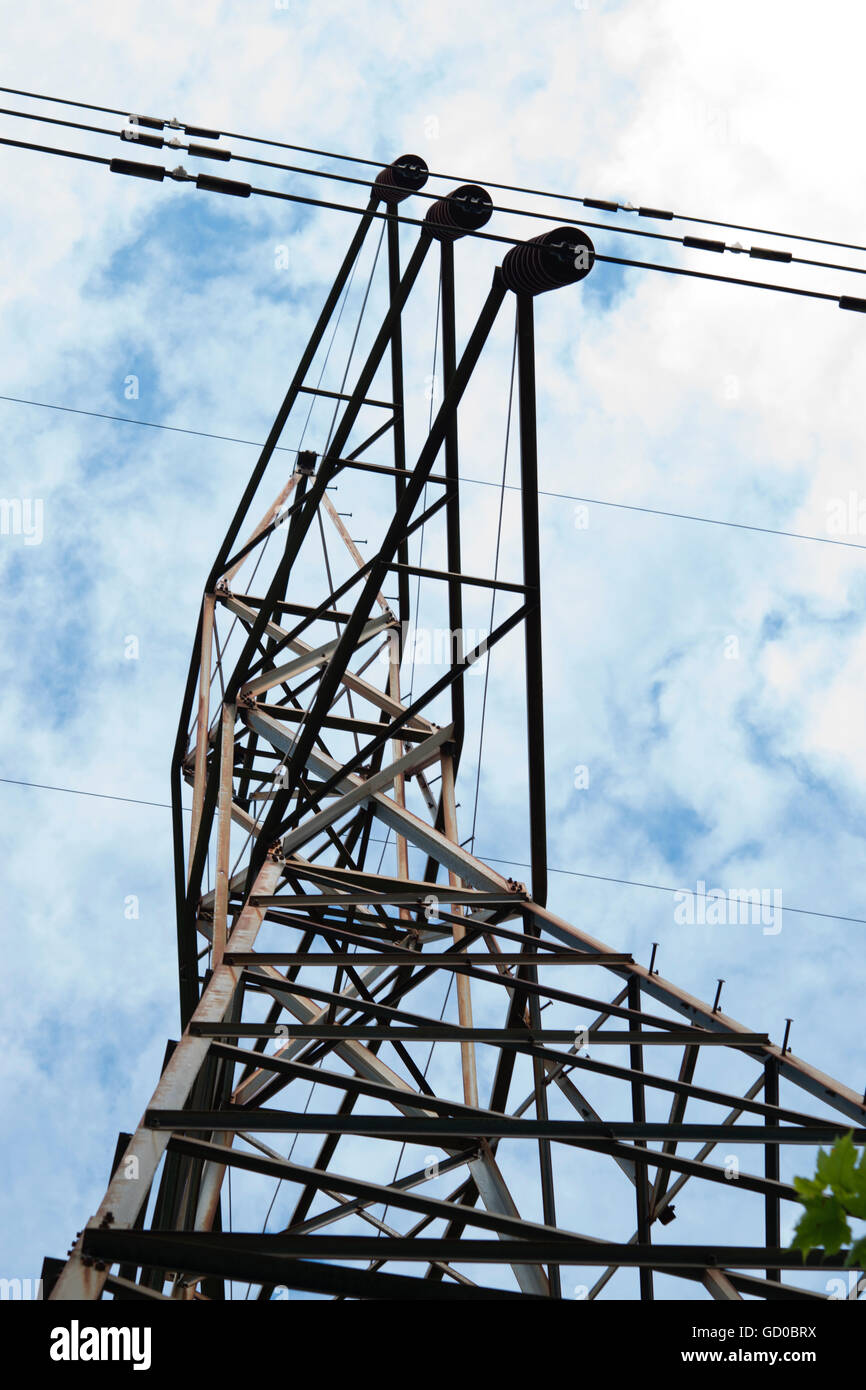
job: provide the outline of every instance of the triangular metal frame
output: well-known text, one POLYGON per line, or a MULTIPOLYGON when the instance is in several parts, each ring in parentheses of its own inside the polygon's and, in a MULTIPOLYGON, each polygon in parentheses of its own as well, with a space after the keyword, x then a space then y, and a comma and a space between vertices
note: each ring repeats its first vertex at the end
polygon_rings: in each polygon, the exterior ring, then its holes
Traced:
POLYGON ((432 207, 403 268, 395 206, 419 180, 422 161, 408 155, 381 174, 206 583, 172 764, 182 1029, 138 1129, 119 1144, 108 1192, 52 1281, 53 1299, 224 1297, 226 1279, 249 1280, 266 1300, 277 1286, 335 1297, 438 1299, 561 1298, 561 1266, 603 1269, 587 1296, 596 1297, 619 1268, 638 1268, 641 1299, 652 1299, 654 1272, 700 1284, 714 1299, 822 1297, 783 1279, 802 1257, 780 1247, 780 1204, 796 1195, 779 1177, 783 1144, 814 1144, 865 1122, 863 1098, 782 1048, 547 910, 533 303, 536 293, 579 280, 592 266, 591 244, 576 228, 558 229, 507 253, 459 357, 455 321, 454 241, 490 204, 482 189, 458 190, 432 207), (520 627, 524 631, 531 886, 508 879, 460 844, 455 793, 465 729, 464 677, 497 642, 520 627), (461 558, 458 408, 500 309, 515 294, 521 466, 522 577, 519 583, 465 574, 461 558), (468 652, 455 645, 443 674, 408 702, 401 692, 402 643, 416 574, 446 585, 450 632, 462 632, 466 585, 507 594, 513 608, 484 641, 468 652), (349 393, 308 386, 308 376, 372 225, 387 219, 389 307, 349 393), (692 1178, 731 1189, 728 1173, 708 1157, 728 1137, 759 1149, 764 1171, 738 1174, 738 1189, 763 1196, 764 1220, 751 1246, 669 1244, 652 1236, 674 1219, 673 1199, 692 1178), (439 244, 444 398, 413 466, 407 462, 403 390, 402 314, 431 248, 439 244), (601 1153, 619 1169, 635 1225, 631 1240, 610 1240, 603 1212, 596 1231, 573 1231, 558 1224, 556 1150, 578 1169, 582 1156, 601 1153), (241 544, 291 409, 308 394, 336 400, 334 427, 321 457, 308 450, 241 544), (299 1201, 283 1232, 224 1233, 222 1191, 228 1171, 297 1185, 299 1201), (365 562, 327 493, 335 478, 356 471, 393 479, 393 511, 374 557, 365 562), (341 1170, 334 1153, 345 1136, 437 1147, 437 1161, 388 1184, 341 1170), (350 574, 311 605, 297 602, 291 583, 305 543, 324 516, 344 547, 350 574), (721 1046, 747 1057, 757 1073, 744 1097, 693 1081, 701 1051, 721 1046), (529 1139, 537 1146, 538 1219, 524 1219, 499 1159, 505 1146, 529 1139), (457 1045, 462 1061, 457 1092, 433 1095, 410 1049, 415 1041, 457 1045), (413 1013, 406 995, 437 973, 456 982, 456 1019, 413 1013), (447 561, 440 570, 410 564, 409 537, 444 509, 447 561), (613 1000, 559 986, 561 967, 598 969, 615 978, 613 1000), (272 1133, 324 1135, 314 1164, 291 1162, 267 1142, 272 1133), (285 542, 264 594, 251 593, 243 574, 275 535, 285 542), (314 1080, 334 1104, 313 1114, 272 1105, 274 1098, 314 1080), (582 1090, 595 1076, 618 1085, 628 1115, 601 1115, 582 1090), (497 1028, 475 1022, 472 998, 499 988, 504 1008, 497 1028), (395 835, 394 872, 373 869, 373 823, 395 835), (831 1116, 780 1105, 779 1080, 809 1092, 831 1116), (661 1045, 683 1050, 677 1078, 655 1071, 645 1058, 661 1045), (389 419, 356 446, 353 442, 364 404, 386 409, 389 419), (517 1066, 531 1066, 532 1090, 514 1111, 510 1093, 517 1066), (482 1046, 496 1051, 492 1084, 482 1100, 477 1055, 482 1046), (230 670, 218 631, 228 621, 243 635, 230 670), (426 1184, 453 1170, 460 1180, 447 1197, 427 1195, 426 1184), (383 641, 389 653, 383 689, 366 668, 383 641), (391 401, 369 397, 388 353, 391 401), (285 950, 256 947, 265 925, 289 938, 285 950), (687 1103, 716 1108, 712 1122, 685 1124, 687 1103), (665 1121, 647 1122, 647 1097, 671 1101, 665 1121), (387 435, 393 455, 388 464, 361 457, 387 435), (468 1271, 495 1265, 501 1286, 479 1285, 468 1271), (238 866, 231 861, 232 826, 249 842, 238 866), (181 798, 184 782, 192 788, 192 824, 185 828, 181 798), (603 1060, 608 1047, 629 1048, 627 1067, 603 1060), (442 727, 428 713, 444 700, 450 713, 442 727), (397 577, 396 606, 383 595, 387 577, 397 577), (569 1024, 545 1027, 546 1005, 569 1024), (325 965, 336 971, 331 989, 320 985, 325 965), (681 1151, 690 1141, 704 1144, 694 1158, 681 1151), (442 489, 428 506, 425 485, 442 489))

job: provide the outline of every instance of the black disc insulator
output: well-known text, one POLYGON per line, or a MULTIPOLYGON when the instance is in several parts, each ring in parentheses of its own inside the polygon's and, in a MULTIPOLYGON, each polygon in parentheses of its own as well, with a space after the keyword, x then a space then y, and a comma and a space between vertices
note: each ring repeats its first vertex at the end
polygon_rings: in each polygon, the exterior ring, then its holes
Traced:
POLYGON ((373 187, 381 199, 391 204, 397 204, 424 186, 427 180, 429 171, 426 163, 420 156, 409 154, 400 157, 384 168, 376 177, 373 187))
POLYGON ((595 253, 592 241, 580 228, 562 225, 512 248, 504 257, 501 268, 502 277, 506 287, 516 293, 534 295, 578 282, 588 274, 594 263, 595 253))
POLYGON ((425 221, 433 235, 441 239, 454 239, 478 230, 486 224, 490 218, 493 206, 490 194, 478 185, 467 184, 459 187, 430 206, 425 221))

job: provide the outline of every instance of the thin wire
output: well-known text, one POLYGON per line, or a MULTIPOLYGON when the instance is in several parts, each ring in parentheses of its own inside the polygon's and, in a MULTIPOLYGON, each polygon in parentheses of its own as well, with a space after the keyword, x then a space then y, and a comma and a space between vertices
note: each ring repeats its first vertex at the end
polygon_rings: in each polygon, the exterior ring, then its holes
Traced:
MULTIPOLYGON (((562 869, 550 869, 550 872, 592 880, 677 894, 688 894, 694 898, 714 899, 714 889, 707 892, 641 881, 635 881, 608 875, 593 874, 588 872, 562 869)), ((779 907, 780 912, 811 916, 852 923, 866 925, 866 918, 857 917, 789 906, 779 907)), ((478 852, 478 857, 485 862, 506 864, 516 867, 532 868, 530 863, 491 857, 478 852)))
MULTIPOLYGON (((795 234, 703 217, 673 213, 672 220, 687 221, 760 235, 772 236, 859 251, 866 251, 866 246, 822 238, 795 234)), ((222 133, 229 139, 264 145, 381 169, 382 161, 339 153, 272 139, 228 131, 222 133)), ((560 193, 450 173, 430 171, 428 177, 454 180, 460 183, 471 182, 483 184, 491 188, 561 201, 586 204, 586 197, 560 193)), ((87 103, 16 89, 0 87, 0 92, 42 101, 126 117, 130 114, 127 110, 87 103)), ((644 215, 639 209, 620 205, 619 210, 644 215)), ((163 128, 174 128, 170 122, 164 121, 163 128)), ((193 124, 199 128, 198 123, 181 123, 181 125, 193 124)))
MULTIPOLYGON (((116 795, 99 793, 45 784, 41 784, 4 777, 0 777, 0 783, 78 795, 100 799, 104 799, 138 805, 143 805, 165 809, 172 809, 171 803, 161 803, 135 798, 124 797, 116 795)), ((183 807, 184 812, 191 808, 183 807)))
MULTIPOLYGON (((344 392, 362 323, 372 286, 374 276, 385 234, 385 227, 383 223, 373 262, 365 291, 343 375, 340 388, 340 394, 344 392)), ((338 399, 335 403, 332 417, 325 444, 322 453, 327 455, 341 402, 338 399)))
MULTIPOLYGON (((692 889, 684 889, 658 884, 548 866, 548 872, 629 886, 675 893, 687 892, 696 897, 709 897, 710 893, 700 893, 692 889)), ((0 783, 54 791, 168 809, 172 809, 171 803, 159 803, 62 787, 51 786, 14 779, 0 777, 0 783)), ((866 918, 857 917, 802 908, 786 906, 782 911, 866 925, 866 918)), ((479 852, 477 857, 484 862, 505 864, 517 867, 532 867, 527 862, 493 857, 479 852)), ((371 843, 388 843, 379 837, 370 837, 371 843)), ((182 807, 182 811, 189 811, 189 807, 182 807)))
MULTIPOLYGON (((719 282, 837 303, 840 307, 855 308, 855 304, 845 303, 845 296, 731 276, 714 274, 596 253, 595 261, 719 282)), ((347 212, 357 216, 368 215, 375 218, 430 229, 424 220, 405 216, 391 211, 384 212, 376 208, 368 209, 256 186, 244 185, 250 194, 331 210, 347 212)), ((113 162, 109 159, 60 148, 44 146, 0 137, 0 144, 65 157, 80 159, 106 166, 113 162)), ((524 245, 522 239, 481 231, 469 231, 466 236, 511 246, 524 245)), ((191 176, 181 182, 197 181, 191 176)), ((162 171, 172 178, 171 171, 162 171)))
MULTIPOLYGON (((340 391, 344 390, 368 301, 385 231, 384 223, 381 233, 358 316, 343 375, 340 391)), ((326 570, 330 591, 334 589, 324 528, 320 509, 316 509, 326 570)), ((283 1180, 278 1178, 262 1228, 264 1233, 283 1180)), ((320 387, 335 339, 339 322, 338 318, 318 381, 320 387)), ((335 407, 323 453, 327 453, 337 416, 338 402, 335 407)), ((344 294, 340 314, 341 319, 353 280, 356 262, 344 294)), ((307 1113, 317 1083, 312 1082, 302 1113, 307 1113)), ((302 445, 315 401, 314 397, 307 416, 300 442, 302 445)), ((299 1136, 296 1132, 287 1156, 287 1161, 291 1159, 299 1136)), ((358 736, 356 731, 354 737, 356 751, 361 751, 358 736)), ((252 1285, 248 1284, 245 1299, 249 1297, 252 1285)), ((353 713, 351 695, 349 691, 349 710, 353 713)), ((342 632, 342 625, 338 625, 338 632, 342 632)), ((246 840, 251 838, 251 831, 246 840)), ((241 853, 246 847, 246 842, 241 853)))
MULTIPOLYGON (((430 401, 428 419, 428 435, 432 429, 434 398, 436 384, 442 288, 442 269, 440 260, 439 280, 437 294, 431 381, 430 401)), ((409 690, 407 700, 410 704, 414 690, 414 679, 416 663, 417 643, 413 642, 409 680, 409 690)), ((415 631, 419 630, 421 581, 422 576, 417 576, 415 606, 415 631)), ((420 530, 418 567, 422 567, 426 521, 426 516, 420 530)), ((425 482, 422 503, 422 512, 426 512, 428 484, 425 482)))
MULTIPOLYGON (((347 283, 342 293, 336 320, 319 374, 316 390, 320 389, 346 304, 348 300, 357 267, 355 260, 347 283)), ((317 397, 313 394, 296 450, 284 450, 300 455, 317 397)), ((273 532, 269 531, 261 548, 251 575, 247 582, 249 591, 269 544, 273 532)), ((230 626, 226 642, 226 647, 239 620, 236 615, 230 626)), ((249 831, 238 859, 239 863, 253 832, 249 831)), ((262 779, 255 790, 260 790, 264 784, 262 779)), ((195 723, 194 715, 191 724, 195 723)), ((213 677, 211 677, 211 687, 213 683, 213 677)))
MULTIPOLYGON (((494 570, 494 580, 498 578, 498 573, 504 505, 504 496, 512 416, 513 396, 518 335, 516 317, 515 325, 503 459, 502 478, 500 489, 499 509, 494 570)), ((490 667, 490 654, 488 653, 485 669, 480 727, 473 814, 470 844, 474 845, 478 806, 483 745, 490 667)), ((488 632, 493 632, 493 627, 496 592, 495 587, 491 594, 491 606, 488 632)))
MULTIPOLYGON (((228 1166, 227 1174, 228 1186, 228 1210, 229 1232, 232 1233, 232 1173, 231 1166, 228 1166)), ((229 1288, 230 1300, 233 1296, 233 1280, 229 1279, 229 1288)))
MULTIPOLYGON (((114 422, 129 423, 161 430, 259 448, 263 447, 262 441, 254 441, 181 427, 175 427, 164 423, 141 420, 134 418, 81 409, 6 395, 0 395, 0 400, 54 410, 65 413, 73 413, 114 422)), ((275 450, 297 454, 299 450, 276 444, 275 450)))
MULTIPOLYGON (((453 983, 456 976, 452 971, 448 980, 447 987, 439 1016, 439 1022, 443 1021, 453 983)), ((407 1146, 406 1140, 401 1145, 391 1181, 391 1187, 396 1182, 407 1146)), ((426 1080, 436 1045, 437 1041, 433 1040, 429 1049, 427 1059, 422 1071, 422 1078, 426 1080)), ((385 1203, 381 1219, 383 1224, 390 1208, 390 1204, 385 1203)), ((427 962, 436 957, 427 956, 427 962)), ((376 1235, 383 1235, 380 1228, 376 1235)))
MULTIPOLYGON (((346 304, 349 298, 358 263, 357 258, 353 263, 345 289, 342 295, 338 314, 317 382, 316 391, 320 389, 337 334, 346 304)), ((313 395, 296 452, 300 453, 316 401, 317 396, 313 395)))
MULTIPOLYGON (((539 496, 672 518, 790 538, 851 548, 866 549, 866 543, 843 540, 708 517, 696 514, 686 514, 668 510, 558 492, 538 488, 539 496)), ((121 416, 106 415, 101 413, 22 398, 0 395, 0 400, 117 422, 144 426, 240 444, 251 447, 263 448, 262 442, 246 440, 121 416)), ((502 485, 493 480, 461 476, 461 483, 498 488, 502 485)), ((298 454, 299 450, 276 445, 277 450, 298 454)), ((520 491, 520 485, 505 483, 506 490, 520 491)))
MULTIPOLYGON (((629 227, 591 220, 562 216, 560 220, 566 224, 612 232, 619 235, 647 238, 697 250, 727 251, 736 254, 747 253, 747 248, 740 246, 688 247, 682 237, 635 227, 629 227)), ((232 153, 225 151, 232 162, 252 165, 369 188, 370 179, 232 153)), ((33 120, 102 135, 117 139, 120 133, 116 130, 0 107, 0 114, 27 120, 33 120)), ((866 275, 866 268, 812 259, 785 253, 783 263, 791 263, 866 275)), ((549 221, 551 216, 549 212, 495 204, 491 205, 491 212, 549 221)), ((162 148, 174 148, 192 154, 193 158, 207 158, 207 147, 193 148, 178 141, 177 144, 166 143, 162 148)), ((415 196, 434 201, 442 196, 440 191, 415 190, 415 196)))

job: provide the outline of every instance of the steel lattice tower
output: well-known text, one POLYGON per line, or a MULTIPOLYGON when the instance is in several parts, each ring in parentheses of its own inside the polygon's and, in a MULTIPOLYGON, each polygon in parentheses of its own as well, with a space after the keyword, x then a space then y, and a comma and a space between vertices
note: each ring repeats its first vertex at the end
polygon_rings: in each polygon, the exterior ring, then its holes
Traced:
POLYGON ((584 279, 595 263, 591 241, 575 227, 557 228, 506 253, 460 353, 456 326, 455 242, 487 223, 492 204, 485 190, 466 184, 430 207, 403 265, 396 207, 425 183, 424 161, 407 155, 381 172, 206 583, 171 770, 182 1029, 138 1129, 119 1140, 108 1191, 64 1262, 45 1261, 52 1299, 226 1297, 226 1280, 249 1282, 267 1300, 276 1288, 359 1299, 571 1298, 560 1269, 596 1271, 584 1293, 593 1299, 619 1270, 630 1269, 625 1295, 653 1299, 655 1275, 675 1276, 687 1297, 823 1298, 784 1279, 802 1257, 781 1246, 781 1202, 796 1199, 779 1166, 787 1145, 814 1145, 864 1122, 862 1097, 740 1023, 548 911, 534 332, 534 298, 584 279), (461 845, 456 790, 467 720, 467 674, 501 641, 522 640, 531 884, 509 880, 461 845), (458 411, 498 315, 514 299, 522 551, 520 579, 512 582, 463 571, 458 411), (312 375, 369 232, 385 216, 388 305, 362 366, 340 392, 323 391, 312 375), (442 400, 417 457, 409 458, 404 420, 404 312, 426 260, 438 254, 442 400), (416 669, 408 692, 404 647, 415 579, 436 587, 451 640, 445 661, 416 669), (374 489, 382 529, 365 561, 328 493, 341 474, 374 489), (278 444, 293 410, 320 401, 333 410, 329 432, 298 457, 288 481, 278 444), (499 619, 481 643, 463 647, 467 594, 497 595, 499 619), (438 515, 445 553, 440 564, 410 564, 410 541, 438 515), (712 1081, 720 1055, 749 1073, 745 1092, 727 1093, 712 1081), (732 1178, 713 1151, 735 1143, 757 1159, 732 1178), (276 1184, 292 1201, 277 1230, 266 1230, 276 1184), (322 1137, 310 1162, 284 1152, 297 1137, 322 1137), (794 1087, 809 1093, 821 1114, 796 1109, 794 1087), (234 1177, 237 1211, 228 1231, 226 1192, 234 1177), (728 1244, 738 1221, 752 1233, 747 1245, 728 1244), (182 817, 183 783, 192 787, 191 826, 182 817), (678 1072, 653 1060, 681 1054, 678 1072), (274 499, 261 515, 260 486, 274 499), (408 1172, 393 1166, 405 1146, 408 1172), (392 856, 384 873, 383 830, 392 856))

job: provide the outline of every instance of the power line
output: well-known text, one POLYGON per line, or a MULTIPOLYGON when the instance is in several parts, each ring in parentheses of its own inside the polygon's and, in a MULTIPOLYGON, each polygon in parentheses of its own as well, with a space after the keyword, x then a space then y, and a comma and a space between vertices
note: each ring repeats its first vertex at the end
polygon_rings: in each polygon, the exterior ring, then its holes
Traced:
MULTIPOLYGON (((594 199, 444 172, 430 171, 430 177, 453 180, 461 183, 470 182, 480 183, 490 188, 590 206, 599 206, 611 212, 626 211, 641 216, 691 222, 759 235, 765 235, 858 251, 866 251, 866 246, 833 240, 778 231, 715 219, 688 215, 608 200, 594 199)), ((120 116, 153 129, 183 129, 186 134, 217 139, 224 133, 226 138, 274 147, 379 169, 383 166, 381 161, 236 132, 205 130, 199 126, 173 120, 133 116, 128 110, 87 103, 0 86, 0 92, 42 101, 120 116)))
MULTIPOLYGON (((701 892, 648 882, 553 867, 549 865, 549 872, 603 882, 671 893, 686 894, 707 899, 712 896, 712 892, 701 892)), ((90 797, 171 810, 171 803, 159 803, 137 799, 30 782, 0 777, 0 783, 90 797)), ((780 911, 866 925, 866 918, 862 918, 815 910, 784 906, 780 911)), ((530 868, 530 864, 522 861, 493 857, 479 852, 477 857, 484 862, 505 864, 513 867, 530 868)), ((370 837, 372 842, 384 843, 379 837, 370 837)), ((184 811, 191 809, 183 806, 184 811)))
MULTIPOLYGON (((255 195, 362 216, 368 213, 373 217, 422 228, 427 225, 423 220, 376 208, 368 210, 360 207, 232 181, 205 174, 193 175, 182 169, 171 171, 162 166, 135 161, 118 161, 70 150, 0 137, 0 144, 63 157, 69 157, 107 166, 114 172, 162 183, 166 176, 177 182, 192 182, 206 191, 244 197, 255 195)), ((842 309, 866 312, 866 299, 724 275, 605 255, 595 252, 594 261, 730 284, 836 303, 842 309)), ((511 246, 524 245, 520 239, 482 231, 470 231, 466 236, 511 246)))
MULTIPOLYGON (((159 803, 142 799, 125 797, 57 786, 46 784, 40 784, 3 777, 0 777, 0 783, 53 791, 100 799, 106 799, 130 804, 143 805, 165 809, 171 809, 171 803, 159 803)), ((183 807, 184 812, 190 808, 183 807)))
MULTIPOLYGON (((654 890, 678 894, 688 894, 695 898, 714 899, 714 889, 706 892, 641 881, 635 881, 613 876, 594 874, 583 871, 549 868, 550 872, 603 882, 654 890)), ((779 911, 866 925, 866 918, 862 918, 788 906, 780 906, 779 911)), ((514 867, 531 868, 531 864, 525 862, 492 857, 478 852, 478 858, 484 862, 505 864, 514 867)))
MULTIPOLYGON (((866 549, 866 543, 796 532, 652 507, 563 493, 551 490, 538 489, 539 496, 620 510, 625 510, 672 519, 678 519, 794 539, 858 549, 866 549)), ((258 448, 264 447, 261 441, 253 441, 128 417, 98 412, 0 394, 0 400, 115 422, 125 423, 258 448)), ((500 489, 501 483, 492 480, 461 476, 462 483, 500 489)), ((298 449, 277 445, 275 450, 297 454, 298 449)), ((520 491, 520 485, 505 483, 505 490, 520 491)))
MULTIPOLYGON (((238 444, 259 448, 264 447, 260 441, 254 441, 186 428, 172 426, 164 423, 142 420, 131 417, 115 415, 5 395, 0 395, 0 400, 69 413, 115 422, 129 423, 145 427, 238 444)), ((275 445, 276 450, 296 454, 300 451, 286 446, 275 445)))
MULTIPOLYGON (((178 140, 166 141, 160 136, 141 136, 138 131, 123 131, 0 107, 0 114, 84 131, 135 143, 151 144, 158 148, 174 148, 189 153, 195 158, 218 158, 223 162, 234 161, 301 175, 370 188, 370 179, 236 154, 222 148, 183 143, 178 140)), ((569 217, 561 217, 565 224, 659 241, 689 249, 718 253, 747 254, 750 258, 786 264, 795 264, 864 275, 866 268, 808 258, 766 248, 747 248, 738 244, 727 245, 723 242, 676 236, 644 229, 569 217)), ((492 204, 491 211, 510 216, 518 216, 551 222, 549 212, 492 204)), ((414 196, 434 201, 441 197, 440 191, 415 190, 414 196)))

